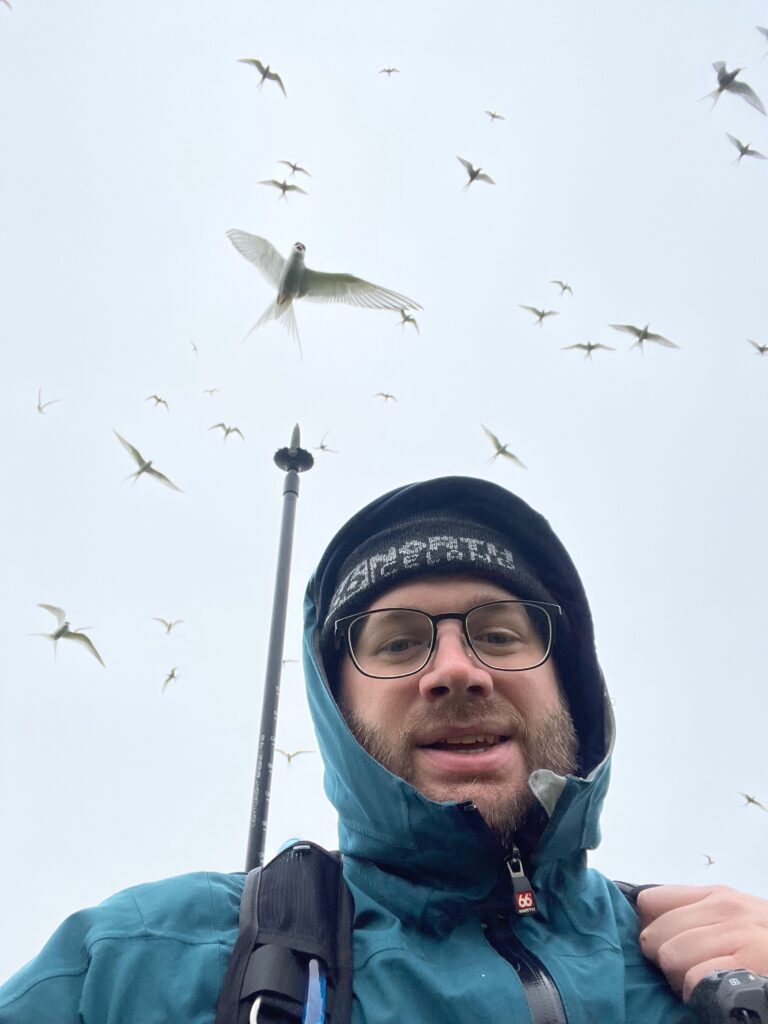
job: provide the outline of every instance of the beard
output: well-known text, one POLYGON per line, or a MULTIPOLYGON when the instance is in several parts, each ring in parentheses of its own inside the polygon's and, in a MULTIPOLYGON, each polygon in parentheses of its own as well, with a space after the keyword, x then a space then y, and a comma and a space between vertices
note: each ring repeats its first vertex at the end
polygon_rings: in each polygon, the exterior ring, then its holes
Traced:
POLYGON ((537 801, 527 783, 530 773, 537 769, 547 769, 559 775, 573 774, 577 770, 578 740, 569 710, 562 700, 556 707, 543 712, 533 721, 528 721, 503 698, 494 695, 469 702, 463 700, 448 702, 439 709, 422 709, 410 715, 395 735, 376 724, 367 721, 350 707, 341 708, 347 723, 360 745, 386 769, 415 786, 425 797, 437 802, 456 802, 471 801, 494 834, 503 842, 507 842, 537 801), (480 779, 420 785, 415 781, 414 752, 418 747, 413 738, 442 725, 453 727, 469 726, 480 720, 498 722, 500 734, 511 737, 518 744, 524 766, 507 783, 480 779))

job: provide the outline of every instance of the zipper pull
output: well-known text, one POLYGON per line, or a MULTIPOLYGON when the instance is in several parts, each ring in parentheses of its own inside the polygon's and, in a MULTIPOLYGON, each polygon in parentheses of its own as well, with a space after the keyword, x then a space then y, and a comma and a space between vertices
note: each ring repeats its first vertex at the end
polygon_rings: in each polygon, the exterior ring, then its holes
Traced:
POLYGON ((524 871, 519 849, 513 845, 512 852, 504 860, 510 875, 513 893, 513 912, 515 916, 537 913, 535 896, 531 884, 524 871))

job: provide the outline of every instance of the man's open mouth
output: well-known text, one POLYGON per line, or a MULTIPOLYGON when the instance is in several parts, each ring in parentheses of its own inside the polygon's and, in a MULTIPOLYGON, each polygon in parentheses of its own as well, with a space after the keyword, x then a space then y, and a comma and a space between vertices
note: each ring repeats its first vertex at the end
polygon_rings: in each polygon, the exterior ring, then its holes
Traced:
POLYGON ((469 735, 438 740, 429 744, 423 745, 423 749, 449 750, 455 753, 473 753, 480 752, 510 740, 510 736, 482 734, 482 735, 469 735))

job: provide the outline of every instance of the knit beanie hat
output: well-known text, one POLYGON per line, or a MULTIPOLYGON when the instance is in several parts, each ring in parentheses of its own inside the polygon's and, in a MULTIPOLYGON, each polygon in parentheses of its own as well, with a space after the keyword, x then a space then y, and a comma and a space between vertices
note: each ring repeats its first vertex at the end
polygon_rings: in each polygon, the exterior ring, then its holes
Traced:
POLYGON ((410 579, 427 575, 469 574, 490 578, 507 587, 519 599, 553 602, 551 595, 519 554, 513 550, 510 539, 494 529, 454 510, 442 511, 438 509, 405 517, 364 539, 348 556, 339 569, 336 584, 321 631, 320 641, 326 665, 334 658, 334 626, 339 619, 363 610, 380 594, 410 579))

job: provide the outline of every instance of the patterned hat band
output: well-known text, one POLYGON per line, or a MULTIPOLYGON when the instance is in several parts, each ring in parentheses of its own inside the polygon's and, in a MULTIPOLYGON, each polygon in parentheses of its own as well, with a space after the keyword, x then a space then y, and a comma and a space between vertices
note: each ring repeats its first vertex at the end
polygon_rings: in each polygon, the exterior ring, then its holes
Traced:
POLYGON ((511 549, 509 539, 478 522, 454 515, 427 514, 404 520, 365 540, 349 555, 342 565, 321 633, 321 647, 330 653, 335 620, 365 609, 377 596, 410 579, 427 575, 476 575, 492 579, 508 587, 518 598, 552 602, 552 597, 520 556, 511 549))

